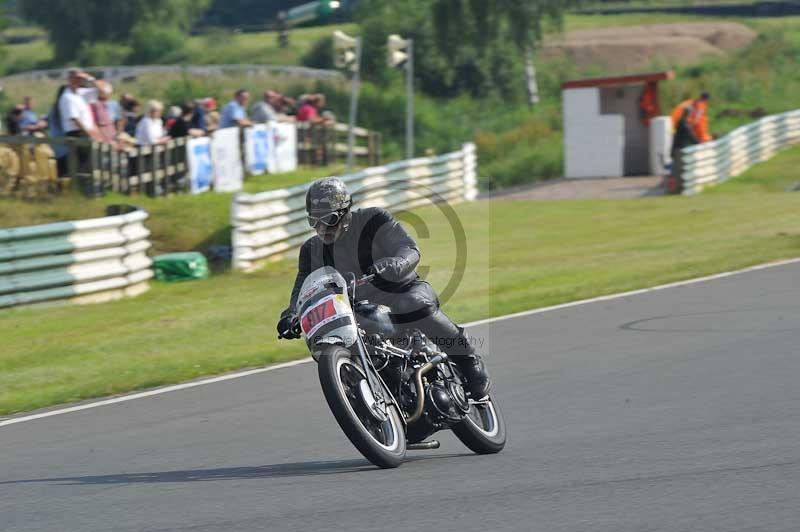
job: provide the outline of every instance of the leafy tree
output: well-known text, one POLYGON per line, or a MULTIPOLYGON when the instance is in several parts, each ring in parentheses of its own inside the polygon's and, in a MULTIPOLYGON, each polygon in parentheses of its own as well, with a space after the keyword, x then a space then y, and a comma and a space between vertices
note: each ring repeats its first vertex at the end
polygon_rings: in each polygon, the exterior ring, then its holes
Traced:
POLYGON ((434 0, 408 0, 401 2, 390 0, 364 0, 358 4, 356 15, 361 24, 365 46, 364 67, 367 74, 380 81, 389 76, 384 66, 386 36, 392 32, 414 39, 416 76, 422 90, 436 96, 450 96, 464 92, 480 97, 493 91, 504 98, 515 98, 521 94, 521 85, 514 80, 521 79, 524 55, 529 54, 540 44, 546 24, 559 24, 565 11, 579 4, 580 0, 434 0))
POLYGON ((21 14, 27 19, 44 27, 49 32, 49 38, 55 49, 56 60, 62 62, 75 59, 82 47, 94 45, 99 42, 107 42, 119 44, 128 43, 139 28, 147 26, 152 27, 156 25, 162 28, 171 28, 185 33, 208 5, 209 0, 103 0, 102 2, 94 0, 19 0, 18 7, 21 14))
POLYGON ((530 104, 538 103, 538 92, 534 64, 534 51, 540 45, 544 31, 543 26, 545 21, 561 27, 564 11, 582 3, 582 0, 498 0, 494 2, 487 2, 480 0, 435 0, 433 6, 434 19, 437 30, 437 42, 441 50, 452 59, 456 43, 461 39, 465 28, 470 28, 470 35, 483 50, 495 43, 505 40, 512 42, 524 59, 526 87, 530 104))

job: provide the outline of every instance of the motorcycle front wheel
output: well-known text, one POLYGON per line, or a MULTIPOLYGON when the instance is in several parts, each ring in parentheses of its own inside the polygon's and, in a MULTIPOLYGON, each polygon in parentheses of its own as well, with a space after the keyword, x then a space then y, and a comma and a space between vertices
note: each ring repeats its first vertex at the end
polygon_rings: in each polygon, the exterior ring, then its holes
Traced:
POLYGON ((395 468, 401 464, 406 454, 406 438, 400 412, 395 405, 388 405, 383 409, 376 407, 374 398, 369 390, 365 370, 349 350, 339 346, 331 346, 323 350, 318 361, 318 373, 322 389, 327 402, 335 418, 347 437, 363 456, 376 466, 383 468, 395 468))
POLYGON ((500 452, 506 444, 506 428, 504 419, 496 400, 490 397, 485 401, 476 402, 470 401, 470 409, 462 421, 452 427, 452 430, 459 440, 475 453, 480 454, 491 454, 500 452))

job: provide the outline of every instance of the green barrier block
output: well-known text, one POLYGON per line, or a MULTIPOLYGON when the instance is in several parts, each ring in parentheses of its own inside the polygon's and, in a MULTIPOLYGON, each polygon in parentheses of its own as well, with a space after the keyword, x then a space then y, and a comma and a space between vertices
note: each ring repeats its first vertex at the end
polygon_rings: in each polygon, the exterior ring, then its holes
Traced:
POLYGON ((153 268, 156 279, 169 282, 178 281, 184 281, 208 278, 209 274, 208 264, 206 259, 201 253, 195 252, 181 252, 156 256, 153 260, 153 268))

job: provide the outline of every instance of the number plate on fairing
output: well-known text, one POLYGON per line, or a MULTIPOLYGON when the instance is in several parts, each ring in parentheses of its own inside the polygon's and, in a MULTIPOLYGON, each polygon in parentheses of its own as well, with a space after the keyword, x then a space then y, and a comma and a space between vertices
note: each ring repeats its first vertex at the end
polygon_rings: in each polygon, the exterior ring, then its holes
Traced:
POLYGON ((347 294, 347 284, 343 277, 334 269, 330 267, 322 267, 309 274, 301 287, 297 303, 297 312, 300 317, 300 325, 307 344, 313 352, 322 341, 329 339, 335 339, 345 347, 349 347, 357 340, 358 331, 353 313, 347 294))
POLYGON ((341 302, 344 298, 339 294, 333 294, 323 298, 305 310, 301 317, 301 327, 306 336, 312 336, 319 328, 340 318, 349 316, 349 306, 342 308, 345 305, 336 305, 337 301, 341 302))

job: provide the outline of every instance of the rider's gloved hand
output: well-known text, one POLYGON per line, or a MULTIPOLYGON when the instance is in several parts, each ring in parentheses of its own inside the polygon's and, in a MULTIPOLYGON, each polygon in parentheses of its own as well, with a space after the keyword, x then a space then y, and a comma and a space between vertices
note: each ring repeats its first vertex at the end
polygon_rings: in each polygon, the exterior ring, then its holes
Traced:
POLYGON ((296 315, 292 313, 288 313, 281 316, 277 326, 278 334, 280 338, 289 339, 295 339, 301 336, 295 328, 296 320, 296 315))
POLYGON ((400 280, 404 276, 405 276, 409 267, 409 261, 401 257, 387 257, 376 260, 374 263, 369 269, 368 273, 375 274, 379 277, 386 280, 395 282, 400 280))

